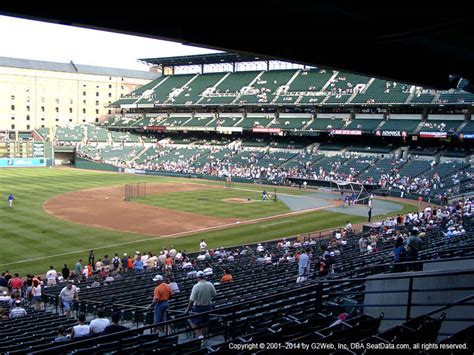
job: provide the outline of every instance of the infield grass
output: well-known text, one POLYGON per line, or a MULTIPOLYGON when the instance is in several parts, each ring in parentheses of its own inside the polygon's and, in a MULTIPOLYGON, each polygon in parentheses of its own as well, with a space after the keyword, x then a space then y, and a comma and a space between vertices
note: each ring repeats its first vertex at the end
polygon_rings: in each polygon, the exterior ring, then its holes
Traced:
POLYGON ((165 193, 132 199, 135 202, 203 215, 224 218, 252 219, 290 212, 291 211, 284 202, 269 200, 262 201, 260 192, 237 190, 196 190, 192 191, 165 193), (231 202, 227 199, 239 198, 243 202, 231 202))

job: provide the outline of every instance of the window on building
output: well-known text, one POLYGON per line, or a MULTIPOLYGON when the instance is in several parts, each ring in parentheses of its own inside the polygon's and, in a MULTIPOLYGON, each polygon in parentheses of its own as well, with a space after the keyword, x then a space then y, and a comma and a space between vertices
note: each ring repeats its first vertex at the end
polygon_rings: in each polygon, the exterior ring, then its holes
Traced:
POLYGON ((12 115, 11 120, 15 120, 15 117, 13 116, 12 115))
POLYGON ((13 123, 11 126, 12 131, 14 128, 15 130, 15 125, 13 123))
POLYGON ((99 106, 99 101, 96 101, 96 106, 99 106))
POLYGON ((46 126, 42 125, 41 124, 41 128, 44 128, 46 126))
POLYGON ((99 114, 99 109, 96 109, 96 114, 99 114))
POLYGON ((96 92, 96 97, 98 97, 99 96, 99 92, 96 92))
POLYGON ((27 115, 26 118, 27 121, 30 121, 30 115, 27 115))
POLYGON ((59 114, 59 107, 57 107, 55 109, 57 114, 58 112, 59 114))
POLYGON ((45 118, 43 117, 42 116, 41 121, 45 121, 45 118))
POLYGON ((86 109, 84 108, 83 110, 83 114, 85 114, 86 113, 86 109))
POLYGON ((84 123, 87 121, 84 119, 81 121, 84 123))
POLYGON ((86 96, 86 91, 83 91, 83 96, 86 96))
POLYGON ((86 100, 83 100, 83 104, 86 105, 86 100))
POLYGON ((110 109, 109 108, 108 113, 110 115, 112 113, 110 109))
POLYGON ((111 98, 112 97, 112 93, 108 93, 108 97, 111 98))
POLYGON ((112 87, 111 83, 110 85, 109 83, 109 89, 113 88, 112 87))
POLYGON ((70 117, 69 122, 72 122, 72 119, 70 117))
POLYGON ((69 99, 69 104, 72 105, 73 103, 73 99, 69 99))
POLYGON ((59 122, 59 118, 56 118, 55 121, 58 122, 59 122))
POLYGON ((73 109, 71 108, 69 108, 69 113, 73 113, 73 109))
POLYGON ((26 129, 29 130, 30 130, 30 125, 26 125, 26 129))
POLYGON ((45 107, 43 106, 41 106, 41 111, 44 112, 45 112, 45 107))
POLYGON ((14 111, 15 109, 15 105, 11 105, 11 110, 14 111))
POLYGON ((96 124, 97 123, 99 122, 99 118, 97 116, 95 119, 96 124))
POLYGON ((15 95, 11 95, 11 100, 15 100, 15 95))
POLYGON ((30 106, 26 106, 26 109, 29 113, 30 109, 30 106))

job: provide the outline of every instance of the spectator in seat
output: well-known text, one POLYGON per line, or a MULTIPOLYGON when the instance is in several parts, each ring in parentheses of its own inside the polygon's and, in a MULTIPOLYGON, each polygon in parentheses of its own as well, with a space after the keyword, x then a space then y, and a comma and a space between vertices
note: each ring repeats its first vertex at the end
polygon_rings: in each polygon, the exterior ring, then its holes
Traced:
POLYGON ((97 310, 97 317, 93 320, 90 323, 90 334, 93 335, 98 335, 102 333, 105 328, 109 325, 110 325, 110 321, 106 318, 105 317, 105 313, 104 309, 100 308, 98 309, 97 310))
POLYGON ((1 296, 0 294, 0 302, 6 302, 10 303, 11 299, 11 296, 8 295, 8 291, 3 291, 1 296))
POLYGON ((15 307, 12 308, 9 315, 9 318, 17 318, 27 316, 27 314, 26 310, 22 307, 21 308, 21 303, 22 303, 20 299, 16 299, 18 300, 15 300, 15 307))
POLYGON ((233 277, 231 273, 230 269, 226 268, 224 271, 225 273, 222 277, 220 281, 221 284, 225 283, 229 283, 233 282, 233 277))
POLYGON ((65 327, 62 325, 61 324, 58 328, 58 336, 52 341, 55 342, 65 342, 70 340, 70 339, 69 335, 66 335, 65 332, 65 327))
POLYGON ((111 320, 112 318, 112 324, 109 325, 103 330, 102 335, 105 335, 119 332, 124 331, 130 329, 125 326, 119 324, 121 317, 121 311, 117 311, 112 314, 111 320))
POLYGON ((85 314, 81 313, 78 317, 78 324, 74 326, 73 326, 71 334, 71 339, 74 339, 89 336, 90 334, 90 329, 89 325, 85 325, 85 314))

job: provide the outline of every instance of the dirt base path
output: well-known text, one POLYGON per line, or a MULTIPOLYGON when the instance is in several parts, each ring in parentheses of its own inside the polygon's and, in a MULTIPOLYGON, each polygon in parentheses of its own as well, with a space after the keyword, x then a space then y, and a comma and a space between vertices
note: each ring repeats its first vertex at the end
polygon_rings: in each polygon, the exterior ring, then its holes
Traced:
MULTIPOLYGON (((93 227, 104 228, 124 232, 129 232, 153 236, 166 235, 185 232, 232 223, 239 219, 210 217, 137 203, 124 201, 124 185, 112 187, 98 188, 76 191, 51 198, 44 203, 43 207, 46 212, 59 218, 72 222, 93 227)), ((161 193, 213 189, 221 189, 221 187, 182 183, 160 183, 158 184, 147 184, 147 194, 157 194, 161 193)))

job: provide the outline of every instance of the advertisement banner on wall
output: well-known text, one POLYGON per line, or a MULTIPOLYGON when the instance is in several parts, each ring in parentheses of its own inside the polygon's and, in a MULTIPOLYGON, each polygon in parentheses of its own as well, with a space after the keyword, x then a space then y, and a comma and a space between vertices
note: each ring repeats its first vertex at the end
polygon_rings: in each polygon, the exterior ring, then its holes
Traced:
POLYGON ((255 133, 279 133, 281 132, 281 128, 270 128, 258 127, 254 127, 253 129, 252 127, 252 132, 255 133))
POLYGON ((10 158, 12 159, 5 158, 1 158, 0 161, 0 167, 5 167, 9 168, 14 167, 41 167, 46 166, 46 159, 42 158, 10 158))
POLYGON ((474 139, 474 133, 459 133, 459 138, 462 139, 474 139))
POLYGON ((332 129, 331 131, 330 129, 330 134, 335 135, 362 135, 362 131, 360 130, 348 130, 336 129, 332 129))
POLYGON ((419 135, 420 135, 421 138, 446 138, 447 136, 447 132, 430 132, 420 131, 419 135))

